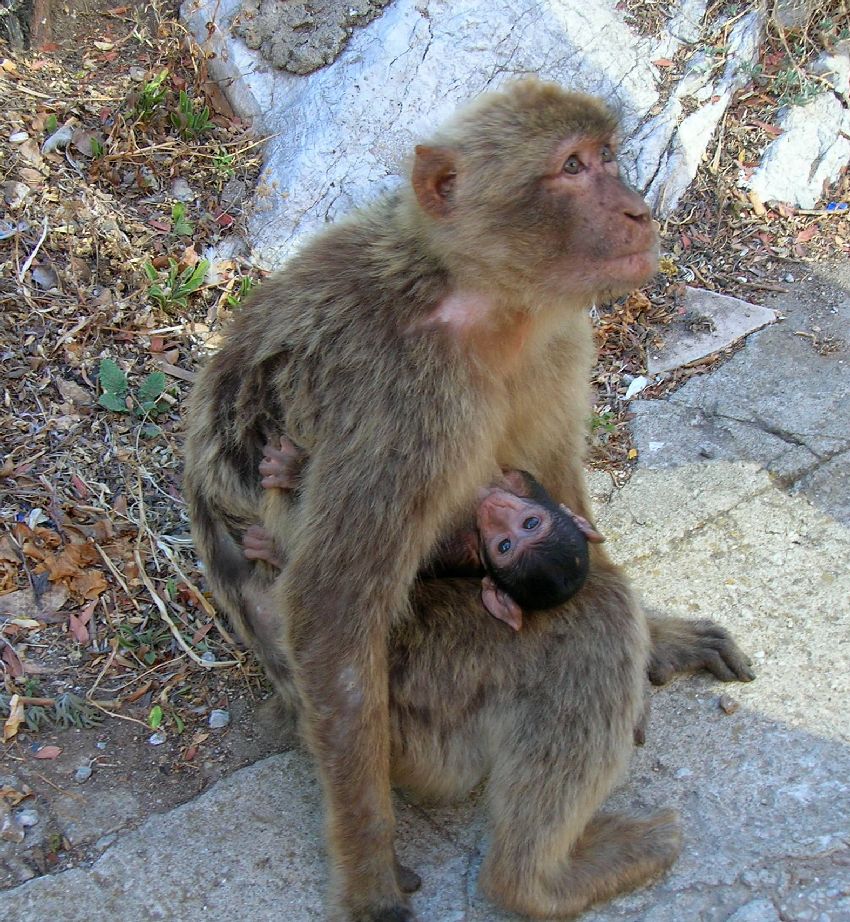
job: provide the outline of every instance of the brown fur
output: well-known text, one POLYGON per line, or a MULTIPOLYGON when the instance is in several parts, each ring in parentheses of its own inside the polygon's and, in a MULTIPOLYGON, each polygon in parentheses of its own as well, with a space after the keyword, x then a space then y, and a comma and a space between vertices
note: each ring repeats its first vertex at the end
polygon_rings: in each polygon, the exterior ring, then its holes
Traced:
MULTIPOLYGON (((435 544, 471 511, 476 487, 496 476, 499 466, 534 470, 555 500, 590 518, 582 467, 593 339, 586 308, 601 293, 628 290, 652 269, 652 259, 610 262, 654 241, 646 209, 599 153, 615 124, 602 102, 529 80, 473 104, 417 152, 411 186, 321 233, 259 290, 230 327, 223 347, 203 369, 190 406, 185 485, 197 544, 215 594, 259 654, 281 695, 297 702, 324 789, 335 900, 349 919, 376 922, 411 919, 394 856, 390 777, 430 793, 457 793, 487 773, 495 840, 482 877, 485 888, 499 903, 537 916, 564 915, 642 881, 674 860, 679 839, 670 815, 643 821, 592 816, 623 769, 641 704, 647 646, 645 621, 623 575, 594 546, 589 581, 566 606, 514 634, 482 612, 476 580, 414 585, 416 572, 435 544), (298 501, 260 487, 258 467, 266 439, 282 432, 308 452, 298 501), (258 519, 273 536, 285 569, 275 580, 268 566, 243 558, 240 533, 258 519), (573 148, 594 166, 577 177, 565 177, 560 164, 573 148)), ((685 650, 688 666, 700 660, 699 640, 687 630, 661 638, 665 664, 685 650)))

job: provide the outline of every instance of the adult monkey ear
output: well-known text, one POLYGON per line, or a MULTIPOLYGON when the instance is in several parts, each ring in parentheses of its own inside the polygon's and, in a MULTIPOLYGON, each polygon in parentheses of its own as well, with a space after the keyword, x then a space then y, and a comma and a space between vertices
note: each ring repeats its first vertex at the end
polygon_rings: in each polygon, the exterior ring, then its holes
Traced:
POLYGON ((451 211, 454 187, 457 174, 455 152, 448 147, 417 145, 415 149, 415 159, 412 172, 412 184, 418 203, 428 215, 438 219, 447 217, 451 211))
POLYGON ((504 622, 516 631, 520 630, 522 626, 522 611, 516 602, 506 593, 497 587, 490 576, 485 576, 482 580, 482 589, 481 596, 483 605, 490 615, 504 622))

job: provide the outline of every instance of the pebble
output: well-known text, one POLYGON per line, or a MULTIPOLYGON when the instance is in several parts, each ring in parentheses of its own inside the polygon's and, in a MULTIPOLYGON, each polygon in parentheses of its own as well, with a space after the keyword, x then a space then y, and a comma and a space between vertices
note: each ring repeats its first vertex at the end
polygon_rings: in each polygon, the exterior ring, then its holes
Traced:
POLYGON ((784 276, 784 281, 790 283, 794 282, 796 280, 795 279, 794 275, 789 273, 784 276))
POLYGON ((215 654, 211 651, 206 651, 201 655, 201 660, 206 663, 216 663, 216 658, 215 654))
POLYGON ((157 746, 162 744, 167 740, 166 733, 162 730, 158 730, 149 737, 148 742, 150 745, 157 746))
POLYGON ((144 67, 136 66, 129 67, 129 75, 132 80, 136 82, 141 82, 146 80, 147 72, 144 67))
POLYGON ((736 712, 740 708, 740 703, 729 695, 723 694, 718 698, 718 706, 725 714, 730 715, 736 712))
POLYGON ((178 201, 185 202, 191 201, 195 198, 195 194, 186 180, 179 177, 174 180, 171 189, 171 196, 178 201))
POLYGON ((42 146, 42 153, 47 154, 51 153, 60 148, 66 148, 71 141, 74 133, 74 129, 71 125, 66 125, 61 127, 45 140, 42 146))
POLYGON ((24 828, 17 817, 7 812, 3 816, 0 822, 0 839, 7 841, 18 843, 23 842, 25 834, 24 828))
POLYGON ((39 266, 32 270, 32 278, 36 285, 43 290, 49 290, 58 286, 58 275, 52 268, 39 266))
POLYGON ((3 185, 4 195, 4 200, 10 208, 15 209, 19 206, 30 193, 30 189, 26 184, 16 181, 8 181, 3 185))
POLYGON ((693 774, 692 770, 688 768, 684 767, 676 771, 675 777, 680 780, 686 779, 692 776, 693 774))
POLYGON ((25 808, 17 812, 17 820, 20 825, 25 828, 35 826, 39 821, 39 817, 37 811, 32 808, 25 808))
POLYGON ((87 781, 91 777, 93 770, 90 765, 84 765, 77 768, 74 774, 74 779, 76 783, 81 784, 87 781))
POLYGON ((100 750, 106 750, 107 748, 107 742, 105 741, 99 741, 95 743, 95 747, 100 750))
POLYGON ((221 709, 215 709, 210 712, 208 723, 210 728, 215 729, 221 729, 229 725, 230 721, 230 715, 228 711, 221 709))
POLYGON ((19 144, 24 142, 28 140, 29 136, 26 132, 20 131, 12 134, 9 138, 10 143, 19 144))

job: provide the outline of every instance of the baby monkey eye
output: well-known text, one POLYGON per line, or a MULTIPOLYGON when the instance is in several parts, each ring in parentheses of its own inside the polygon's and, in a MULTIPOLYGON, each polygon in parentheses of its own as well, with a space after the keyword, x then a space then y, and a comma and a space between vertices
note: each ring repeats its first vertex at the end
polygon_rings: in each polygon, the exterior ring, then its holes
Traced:
POLYGON ((537 528, 540 524, 540 518, 536 516, 530 516, 524 520, 523 525, 524 530, 533 530, 537 528))
POLYGON ((576 155, 571 155, 566 161, 563 167, 563 172, 573 175, 575 175, 579 173, 581 169, 581 163, 579 159, 576 155))
POLYGON ((601 150, 601 159, 603 163, 611 162, 615 159, 612 151, 609 145, 604 145, 601 150))
POLYGON ((510 550, 512 545, 510 539, 503 539, 498 545, 498 549, 499 553, 504 554, 510 550))

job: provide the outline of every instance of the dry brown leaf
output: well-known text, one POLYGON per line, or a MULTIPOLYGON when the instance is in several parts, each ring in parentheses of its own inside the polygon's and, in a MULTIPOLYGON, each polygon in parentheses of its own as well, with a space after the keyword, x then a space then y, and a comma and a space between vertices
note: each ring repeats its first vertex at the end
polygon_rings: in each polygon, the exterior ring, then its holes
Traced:
POLYGON ((95 600, 107 589, 108 585, 103 572, 99 570, 89 570, 72 580, 72 588, 84 598, 91 600, 95 600))
POLYGON ((49 760, 56 759, 63 751, 61 747, 54 745, 46 745, 39 748, 34 754, 34 759, 45 760, 49 760))
POLYGON ((24 668, 21 659, 12 645, 8 641, 3 644, 2 651, 2 661, 5 667, 6 674, 13 678, 17 678, 24 674, 24 668))
POLYGON ((24 707, 19 694, 13 694, 10 700, 9 705, 10 713, 4 724, 3 731, 3 743, 8 742, 16 736, 20 725, 25 720, 24 707))
POLYGON ((63 606, 69 597, 69 590, 64 584, 59 583, 51 586, 36 599, 35 595, 31 588, 19 590, 0 596, 0 613, 19 618, 33 617, 43 621, 54 621, 55 612, 63 606))
POLYGON ((78 614, 73 612, 69 613, 69 628, 76 641, 82 644, 88 643, 90 639, 90 635, 88 625, 91 620, 97 602, 95 600, 86 605, 78 614))
POLYGON ((26 798, 32 796, 32 791, 27 785, 22 784, 20 790, 10 786, 6 786, 0 787, 0 796, 9 806, 13 807, 17 805, 26 798))

